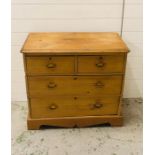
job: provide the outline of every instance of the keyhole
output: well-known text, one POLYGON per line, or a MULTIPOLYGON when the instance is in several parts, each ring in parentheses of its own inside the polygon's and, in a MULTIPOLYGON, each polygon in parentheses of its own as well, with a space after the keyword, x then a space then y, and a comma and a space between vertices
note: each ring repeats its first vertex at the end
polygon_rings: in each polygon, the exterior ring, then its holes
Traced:
POLYGON ((75 80, 77 80, 77 77, 72 78, 75 80))
POLYGON ((77 100, 77 97, 74 97, 74 100, 77 100))
POLYGON ((104 58, 101 56, 100 55, 99 60, 102 60, 104 58))

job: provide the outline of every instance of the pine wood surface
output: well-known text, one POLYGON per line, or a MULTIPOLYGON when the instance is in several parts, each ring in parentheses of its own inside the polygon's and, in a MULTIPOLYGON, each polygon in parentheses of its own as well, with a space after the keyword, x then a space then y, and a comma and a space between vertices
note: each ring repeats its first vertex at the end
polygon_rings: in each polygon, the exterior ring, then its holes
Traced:
POLYGON ((53 118, 71 116, 73 117, 78 116, 100 116, 108 114, 111 115, 111 114, 116 115, 117 113, 118 106, 119 102, 119 97, 117 96, 113 96, 93 97, 84 97, 86 96, 80 97, 67 97, 63 96, 59 97, 55 96, 54 97, 42 98, 34 98, 30 99, 31 109, 31 117, 34 118, 53 118))
POLYGON ((120 52, 128 52, 129 50, 126 45, 118 34, 119 33, 101 32, 83 32, 79 33, 73 32, 62 32, 40 33, 36 32, 38 33, 30 33, 21 51, 21 52, 26 53, 57 53, 61 52, 72 53, 79 53, 83 52, 87 53, 92 52, 92 53, 99 52, 113 52, 111 53, 120 52))
POLYGON ((69 74, 74 72, 74 59, 76 59, 72 56, 66 56, 68 57, 60 56, 56 57, 54 56, 48 57, 42 56, 44 57, 33 57, 29 56, 31 57, 26 57, 27 73, 31 75, 44 74, 44 75, 47 74, 56 74, 60 73, 62 74, 67 73, 69 74))
POLYGON ((56 96, 54 95, 59 96, 57 95, 64 96, 72 96, 83 95, 94 96, 108 94, 115 95, 119 95, 121 91, 122 81, 123 76, 110 76, 106 75, 108 76, 42 76, 28 77, 29 94, 30 96, 28 97, 35 97, 56 96))
POLYGON ((124 55, 119 55, 109 56, 105 55, 89 56, 56 56, 50 55, 52 56, 27 56, 26 58, 27 74, 32 75, 39 75, 65 74, 75 74, 75 72, 78 74, 97 74, 112 73, 116 72, 118 73, 122 73, 124 69, 124 65, 125 57, 124 55))
POLYGON ((106 115, 102 116, 91 116, 73 117, 69 117, 51 118, 34 119, 29 116, 28 115, 27 124, 29 130, 36 130, 40 129, 40 127, 44 125, 58 127, 64 127, 68 128, 77 127, 87 127, 97 125, 103 124, 107 124, 107 123, 111 125, 112 126, 122 126, 123 124, 123 117, 120 115, 106 115))
POLYGON ((23 52, 26 78, 27 94, 29 104, 28 129, 38 129, 43 125, 47 125, 63 127, 82 127, 108 123, 114 126, 119 126, 123 124, 122 107, 121 102, 122 98, 127 54, 129 50, 123 41, 117 33, 59 33, 55 32, 53 33, 30 33, 21 51, 23 52))
POLYGON ((78 72, 81 73, 105 73, 109 72, 107 73, 119 72, 123 72, 124 66, 124 55, 118 55, 113 56, 79 56, 78 59, 78 72))

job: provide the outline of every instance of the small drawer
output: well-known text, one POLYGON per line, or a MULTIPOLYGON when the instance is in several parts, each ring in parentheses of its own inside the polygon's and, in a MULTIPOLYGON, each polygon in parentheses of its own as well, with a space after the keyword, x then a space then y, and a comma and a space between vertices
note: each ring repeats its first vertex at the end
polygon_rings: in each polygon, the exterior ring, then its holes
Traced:
POLYGON ((28 75, 43 75, 60 74, 67 74, 74 73, 74 57, 70 56, 27 56, 26 59, 26 71, 28 75))
POLYGON ((81 73, 94 73, 98 74, 107 73, 122 73, 124 70, 124 55, 105 55, 103 56, 79 56, 78 59, 78 72, 81 73))
POLYGON ((58 96, 60 97, 38 98, 32 98, 30 99, 31 115, 32 118, 49 118, 70 116, 75 116, 76 111, 75 102, 73 97, 71 98, 72 97, 58 96))
POLYGON ((30 97, 36 97, 40 96, 45 97, 45 96, 64 95, 87 95, 92 96, 108 94, 109 95, 120 95, 121 91, 122 83, 122 78, 124 78, 120 75, 114 76, 105 75, 107 76, 42 76, 28 77, 28 83, 29 93, 30 97))
POLYGON ((81 97, 77 98, 77 115, 80 116, 94 116, 111 115, 116 115, 118 111, 118 107, 120 98, 116 96, 103 96, 101 97, 88 97, 90 98, 86 97, 81 97))

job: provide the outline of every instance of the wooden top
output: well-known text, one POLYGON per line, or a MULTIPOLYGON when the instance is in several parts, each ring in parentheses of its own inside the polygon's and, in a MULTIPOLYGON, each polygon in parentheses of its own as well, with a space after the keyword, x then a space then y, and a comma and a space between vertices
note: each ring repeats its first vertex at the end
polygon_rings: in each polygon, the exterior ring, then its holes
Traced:
POLYGON ((115 53, 119 53, 128 52, 129 50, 128 48, 121 38, 118 33, 102 32, 94 32, 96 33, 90 32, 79 32, 81 33, 75 32, 52 32, 48 33, 30 33, 21 50, 22 53, 27 53, 27 54, 31 53, 35 54, 48 53, 53 53, 57 54, 62 53, 90 53, 106 52, 115 53))

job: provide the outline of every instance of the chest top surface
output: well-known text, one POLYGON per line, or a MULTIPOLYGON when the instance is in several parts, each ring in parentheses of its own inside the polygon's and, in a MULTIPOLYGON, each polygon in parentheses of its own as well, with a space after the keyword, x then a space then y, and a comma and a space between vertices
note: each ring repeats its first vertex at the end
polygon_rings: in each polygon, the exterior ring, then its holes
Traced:
POLYGON ((83 53, 98 53, 102 52, 109 53, 125 53, 129 51, 128 47, 126 45, 121 38, 118 33, 111 32, 79 32, 81 33, 75 32, 50 32, 46 33, 30 33, 27 38, 21 50, 21 52, 27 54, 32 54, 53 53, 57 54, 62 53, 78 53, 76 54, 83 53))

